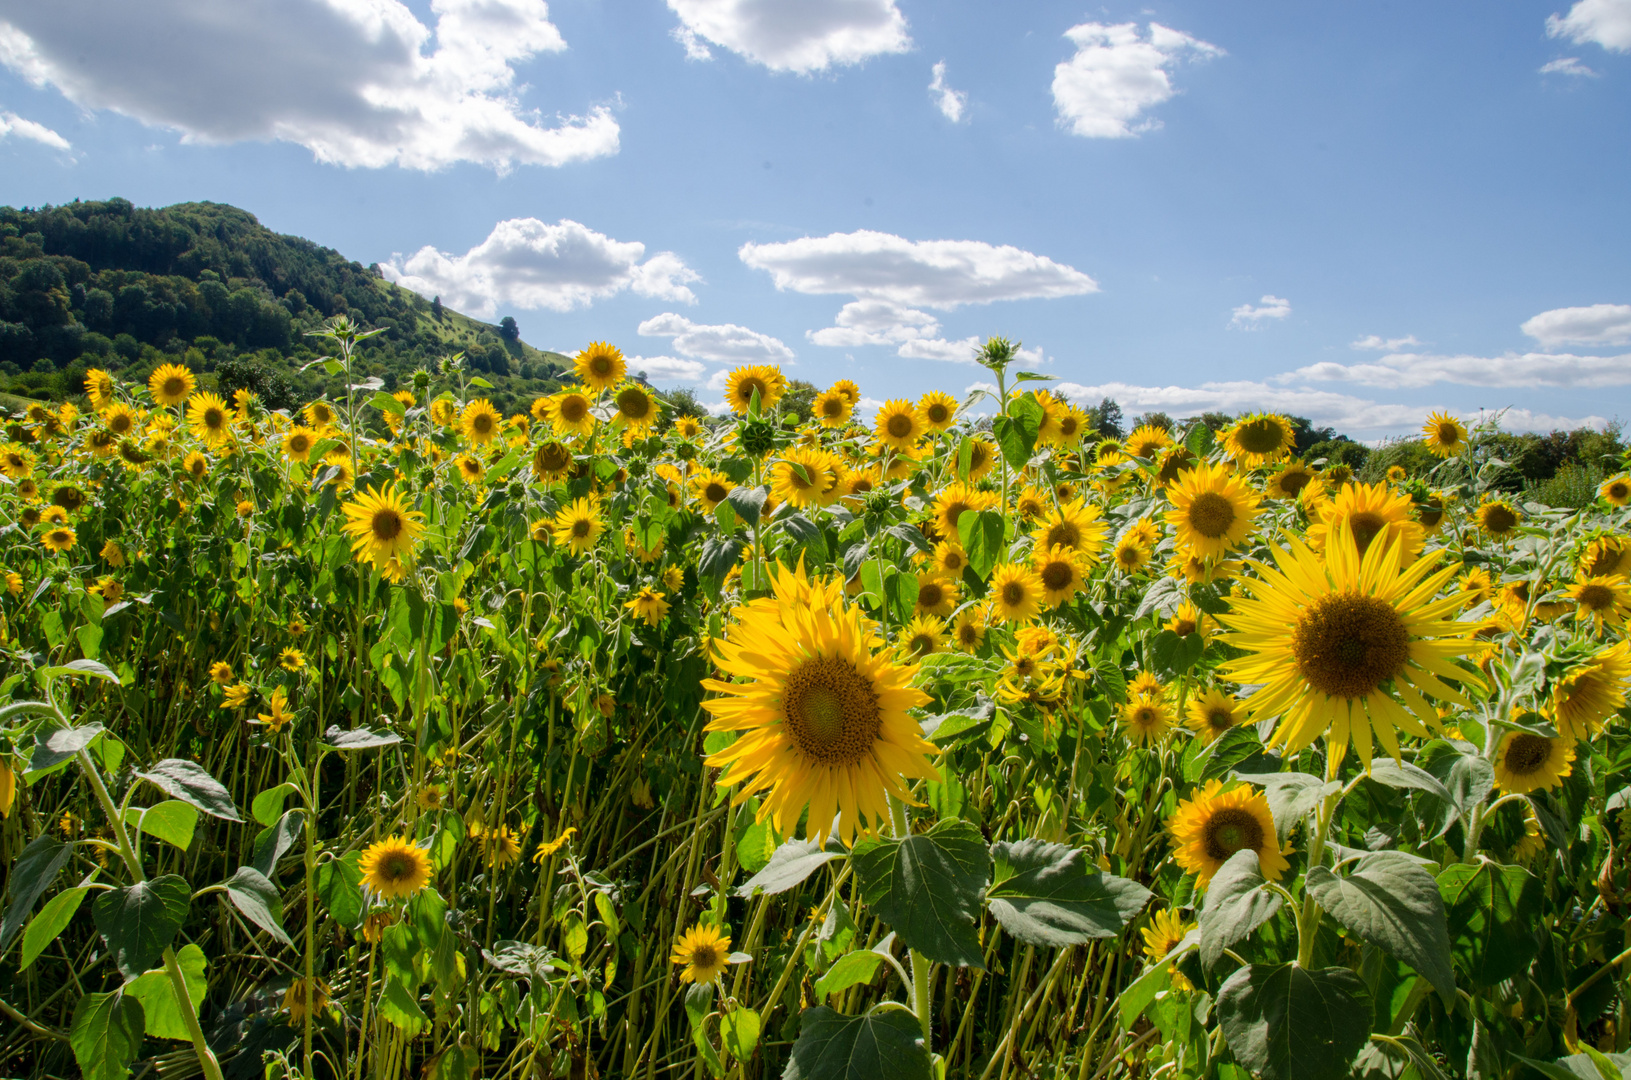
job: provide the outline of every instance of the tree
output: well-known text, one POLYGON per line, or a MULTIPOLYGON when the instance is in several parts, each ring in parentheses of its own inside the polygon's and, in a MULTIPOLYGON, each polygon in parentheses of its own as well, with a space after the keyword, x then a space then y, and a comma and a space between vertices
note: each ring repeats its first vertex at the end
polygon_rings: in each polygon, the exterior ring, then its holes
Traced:
POLYGON ((789 381, 786 391, 780 401, 780 405, 783 411, 797 416, 800 423, 808 421, 813 416, 813 402, 819 391, 815 385, 805 380, 794 379, 789 381))
POLYGON ((432 299, 431 308, 432 317, 439 323, 443 321, 444 317, 444 309, 438 294, 432 299))
POLYGON ((513 345, 519 344, 520 338, 518 325, 512 316, 504 316, 499 325, 499 333, 501 338, 506 344, 513 345))
POLYGON ((1143 427, 1156 427, 1170 432, 1175 430, 1175 423, 1169 415, 1160 411, 1143 413, 1131 422, 1130 428, 1135 429, 1143 427))
POLYGON ((1089 407, 1086 411, 1088 415, 1090 424, 1103 438, 1121 438, 1125 434, 1122 426, 1123 412, 1118 402, 1105 396, 1098 405, 1089 407))

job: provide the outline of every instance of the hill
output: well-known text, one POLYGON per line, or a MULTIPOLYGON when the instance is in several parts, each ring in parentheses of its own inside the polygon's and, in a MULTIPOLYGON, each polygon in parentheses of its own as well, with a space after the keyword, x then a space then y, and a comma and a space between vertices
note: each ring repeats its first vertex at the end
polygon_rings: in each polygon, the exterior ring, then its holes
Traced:
POLYGON ((32 209, 0 207, 0 393, 28 399, 61 400, 79 395, 85 369, 102 366, 129 380, 141 380, 160 362, 183 362, 223 392, 248 386, 274 407, 290 407, 332 390, 319 367, 303 374, 299 369, 317 356, 304 334, 340 312, 384 332, 363 344, 365 374, 380 377, 391 389, 411 371, 463 351, 466 366, 492 383, 494 403, 509 412, 558 387, 569 358, 525 344, 512 320, 495 326, 444 307, 384 280, 377 265, 364 266, 312 241, 267 230, 249 211, 208 201, 148 210, 116 198, 32 209))

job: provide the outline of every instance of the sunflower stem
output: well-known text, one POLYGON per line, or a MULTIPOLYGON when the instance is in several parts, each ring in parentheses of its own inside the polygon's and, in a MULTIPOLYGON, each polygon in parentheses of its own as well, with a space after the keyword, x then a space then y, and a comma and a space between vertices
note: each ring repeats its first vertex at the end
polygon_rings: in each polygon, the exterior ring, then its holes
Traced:
MULTIPOLYGON (((932 1052, 931 1030, 933 997, 932 972, 932 963, 915 949, 909 949, 912 978, 912 1007, 920 1022, 925 1052, 932 1052)), ((894 835, 903 840, 910 835, 910 823, 905 803, 891 794, 888 798, 894 835)))
MULTIPOLYGON (((1318 929, 1323 910, 1305 886, 1304 902, 1297 919, 1298 935, 1298 965, 1306 970, 1310 967, 1318 929)), ((1308 851, 1307 866, 1309 870, 1322 864, 1329 828, 1337 805, 1341 800, 1343 791, 1334 791, 1323 800, 1319 812, 1317 827, 1312 836, 1308 851)), ((1339 767, 1338 762, 1333 758, 1328 770, 1333 780, 1339 767)))

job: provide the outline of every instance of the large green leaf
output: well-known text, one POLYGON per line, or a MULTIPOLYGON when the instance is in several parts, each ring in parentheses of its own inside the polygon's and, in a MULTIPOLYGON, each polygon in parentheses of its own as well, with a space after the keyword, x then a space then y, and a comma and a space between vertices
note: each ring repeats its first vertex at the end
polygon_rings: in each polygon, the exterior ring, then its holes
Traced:
POLYGON ((883 954, 874 949, 849 953, 838 960, 815 984, 817 1000, 823 1000, 854 985, 870 982, 879 967, 885 962, 883 954))
POLYGON ((1235 1059, 1265 1080, 1341 1080, 1369 1036, 1372 1006, 1363 981, 1347 968, 1305 969, 1295 964, 1249 965, 1236 971, 1219 990, 1217 1005, 1220 1023, 1235 1059))
POLYGON ((959 539, 968 558, 970 567, 981 580, 986 579, 1004 554, 1005 546, 1004 520, 1000 514, 993 511, 963 512, 958 520, 959 539))
POLYGON ((1455 961, 1473 982, 1483 986, 1494 985, 1525 969, 1539 948, 1536 934, 1543 890, 1540 881, 1521 866, 1485 862, 1476 865, 1454 864, 1438 874, 1437 885, 1445 906, 1448 925, 1454 928, 1451 948, 1455 961))
POLYGON ((23 926, 39 897, 51 884, 72 856, 72 847, 43 832, 26 846, 11 869, 8 884, 12 899, 0 924, 0 953, 4 953, 23 926))
POLYGON ((1362 857, 1351 872, 1343 877, 1320 865, 1309 871, 1305 888, 1334 919, 1362 938, 1412 967, 1431 982, 1448 1005, 1454 1002, 1455 986, 1443 899, 1432 875, 1401 852, 1379 852, 1362 857))
POLYGON ((739 1005, 721 1015, 720 1022, 721 1041, 728 1054, 738 1062, 746 1062, 752 1057, 760 1039, 762 1028, 762 1020, 758 1012, 748 1007, 739 1005))
POLYGON ((242 866, 223 884, 230 900, 245 917, 285 945, 294 945, 282 925, 282 898, 275 885, 255 868, 242 866))
POLYGON ((1251 776, 1250 780, 1263 786, 1279 839, 1283 842, 1297 826, 1303 818, 1317 808, 1326 797, 1342 788, 1341 781, 1324 781, 1317 777, 1303 773, 1267 773, 1251 776))
POLYGON ((200 813, 192 804, 173 798, 147 808, 127 807, 124 812, 124 820, 136 830, 164 841, 184 851, 190 846, 200 813))
POLYGON ((1449 797, 1447 802, 1440 793, 1431 793, 1420 802, 1428 824, 1436 836, 1442 836, 1476 804, 1482 801, 1493 787, 1494 777, 1492 764, 1473 750, 1461 751, 1457 746, 1440 740, 1429 744, 1420 758, 1425 771, 1439 780, 1449 797))
POLYGON ((1278 912, 1283 902, 1279 894, 1265 887, 1266 879, 1261 875, 1259 858, 1255 850, 1244 849, 1234 853, 1214 875, 1207 889, 1206 898, 1198 919, 1201 936, 1200 952, 1203 965, 1209 968, 1215 965, 1225 949, 1243 939, 1278 912))
POLYGON ((1150 891, 1130 880, 1099 872, 1081 850, 1029 838, 1017 843, 1000 842, 990 846, 994 861, 993 882, 987 891, 988 906, 1005 931, 1021 941, 1040 947, 1061 947, 1116 936, 1150 899, 1150 891))
POLYGON ((341 859, 332 859, 319 864, 316 873, 316 890, 318 896, 337 923, 349 929, 355 928, 361 921, 364 911, 364 899, 361 887, 362 875, 358 862, 360 853, 353 852, 341 859))
POLYGON ((983 967, 980 943, 974 928, 989 868, 989 853, 979 830, 964 820, 938 822, 929 832, 901 839, 887 838, 866 840, 856 846, 851 857, 866 900, 876 915, 897 932, 900 940, 931 960, 962 966, 983 967))
POLYGON ((822 866, 843 855, 842 849, 835 850, 809 840, 792 839, 785 842, 775 849, 768 864, 739 887, 736 891, 739 896, 751 896, 757 889, 772 895, 794 888, 822 866))
POLYGON ((82 996, 76 1005, 69 1033, 69 1041, 84 1080, 126 1080, 129 1074, 128 1066, 140 1049, 144 1030, 144 1017, 141 1003, 126 994, 116 993, 89 993, 82 996))
POLYGON ((150 770, 136 772, 136 777, 149 781, 175 798, 189 803, 206 813, 224 820, 238 822, 242 819, 229 792, 197 763, 183 759, 166 759, 156 763, 150 770))
POLYGON ((153 966, 183 925, 190 902, 190 890, 185 880, 175 875, 168 875, 102 893, 93 904, 93 917, 97 928, 113 955, 116 965, 127 981, 136 978, 153 966))
POLYGON ((19 970, 26 970, 46 947, 57 938, 66 927, 91 889, 83 885, 60 892, 44 905, 37 916, 29 923, 23 937, 19 970))
MULTIPOLYGON (((191 1036, 185 1024, 169 973, 162 966, 144 973, 125 987, 125 993, 141 1002, 145 1016, 146 1032, 149 1036, 189 1041, 191 1036)), ((206 959, 199 945, 189 943, 175 954, 182 972, 195 1014, 207 992, 206 959)))
POLYGON ((825 1006, 816 1006, 803 1011, 800 1033, 783 1074, 783 1080, 930 1080, 932 1074, 930 1056, 923 1044, 920 1024, 912 1014, 900 1008, 879 1008, 861 1016, 844 1016, 825 1006))

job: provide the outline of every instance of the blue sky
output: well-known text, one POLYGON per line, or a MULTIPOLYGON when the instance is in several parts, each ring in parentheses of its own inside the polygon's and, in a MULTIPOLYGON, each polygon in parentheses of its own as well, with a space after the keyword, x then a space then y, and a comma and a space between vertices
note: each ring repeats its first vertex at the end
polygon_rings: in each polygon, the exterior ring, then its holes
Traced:
POLYGON ((271 228, 312 238, 475 315, 516 317, 528 342, 569 352, 602 337, 618 344, 661 384, 693 386, 705 401, 733 363, 767 359, 820 386, 850 376, 875 400, 978 382, 968 342, 995 333, 1023 340, 1033 364, 1082 400, 1114 395, 1129 412, 1270 409, 1299 413, 1370 440, 1410 430, 1428 409, 1506 409, 1515 429, 1631 418, 1631 243, 1631 0, 1337 5, 1177 3, 1099 6, 910 0, 241 0, 228 23, 207 0, 0 0, 0 202, 23 206, 120 195, 146 206, 206 198, 248 208, 271 228))

